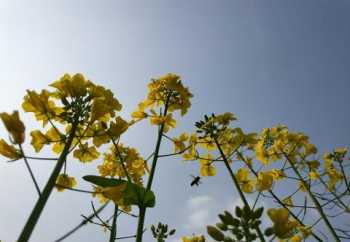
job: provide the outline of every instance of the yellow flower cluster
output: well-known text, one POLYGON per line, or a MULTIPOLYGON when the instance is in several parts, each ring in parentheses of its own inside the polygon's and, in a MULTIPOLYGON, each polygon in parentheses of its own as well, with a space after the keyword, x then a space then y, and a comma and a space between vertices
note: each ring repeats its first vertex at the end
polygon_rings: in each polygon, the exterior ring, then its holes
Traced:
POLYGON ((138 105, 138 109, 134 111, 131 115, 133 119, 132 123, 139 121, 148 117, 150 117, 150 121, 152 125, 164 125, 163 131, 166 132, 171 128, 175 128, 176 124, 176 121, 173 117, 173 112, 180 109, 181 115, 186 114, 191 105, 190 100, 193 96, 187 88, 183 86, 180 77, 172 73, 170 73, 157 79, 152 79, 150 84, 148 86, 149 91, 148 92, 147 98, 138 105), (157 114, 154 108, 160 106, 164 107, 163 113, 157 114), (147 113, 148 108, 150 112, 147 113))
POLYGON ((278 125, 278 126, 263 129, 263 130, 259 136, 259 139, 255 147, 256 156, 257 160, 261 161, 264 165, 268 165, 271 161, 275 161, 281 159, 281 157, 286 156, 292 162, 296 162, 298 158, 304 159, 308 156, 317 153, 317 150, 315 146, 309 142, 309 138, 305 135, 301 133, 293 133, 289 132, 287 126, 278 125))
POLYGON ((52 148, 55 153, 62 153, 67 136, 71 131, 74 123, 77 126, 75 130, 75 137, 71 146, 76 148, 73 155, 82 162, 89 162, 98 158, 100 153, 95 149, 103 144, 108 143, 111 138, 116 139, 128 128, 128 123, 121 118, 116 116, 116 112, 121 110, 122 107, 111 91, 101 86, 93 84, 91 81, 85 79, 83 75, 77 74, 72 76, 66 74, 51 85, 55 91, 42 90, 40 94, 34 91, 28 91, 24 99, 22 106, 25 111, 34 113, 37 120, 42 121, 44 126, 49 122, 53 125, 44 134, 39 130, 35 130, 30 133, 32 138, 31 143, 37 153, 45 146, 52 144, 52 148), (57 128, 65 125, 65 130, 61 131, 57 128), (94 146, 88 144, 89 139, 92 139, 94 146), (58 125, 53 123, 58 121, 58 125))
POLYGON ((273 227, 275 235, 279 238, 281 242, 301 242, 302 240, 307 238, 312 233, 311 228, 302 226, 298 221, 289 219, 289 212, 287 209, 283 208, 279 208, 277 209, 269 209, 267 213, 273 223, 273 227), (299 231, 300 233, 297 232, 299 231))
POLYGON ((335 149, 333 153, 325 153, 323 157, 324 161, 325 174, 328 176, 328 188, 330 191, 334 191, 335 187, 336 186, 338 182, 342 181, 344 178, 342 173, 336 168, 335 163, 342 163, 347 153, 347 149, 345 148, 337 148, 339 149, 335 149))
POLYGON ((148 168, 146 163, 144 159, 143 159, 135 148, 127 147, 122 144, 118 144, 118 146, 112 146, 109 151, 104 154, 104 160, 102 164, 98 166, 98 170, 101 176, 108 176, 112 177, 125 178, 126 176, 125 170, 126 170, 133 182, 138 184, 142 184, 142 177, 146 172, 148 168))

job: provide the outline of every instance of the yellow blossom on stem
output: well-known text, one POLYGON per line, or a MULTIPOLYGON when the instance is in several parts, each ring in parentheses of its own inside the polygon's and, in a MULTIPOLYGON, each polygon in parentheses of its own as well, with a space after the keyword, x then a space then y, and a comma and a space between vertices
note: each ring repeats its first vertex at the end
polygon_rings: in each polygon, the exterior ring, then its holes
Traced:
POLYGON ((302 237, 299 235, 295 235, 288 240, 291 242, 301 242, 302 241, 302 237))
POLYGON ((314 181, 315 180, 319 179, 320 176, 318 172, 316 171, 310 171, 309 174, 310 180, 314 181))
POLYGON ((176 120, 174 119, 173 118, 171 113, 164 116, 160 116, 156 115, 151 117, 150 121, 152 125, 160 125, 164 124, 164 128, 163 130, 165 133, 169 131, 170 128, 175 128, 176 126, 176 120))
POLYGON ((187 141, 189 137, 187 133, 183 133, 178 137, 180 138, 173 138, 174 148, 174 153, 183 151, 186 147, 184 142, 186 142, 187 141))
POLYGON ((213 157, 209 154, 206 155, 206 156, 200 159, 200 175, 203 176, 215 176, 216 174, 216 169, 213 165, 213 157))
POLYGON ((33 132, 32 130, 30 134, 32 137, 31 145, 34 147, 35 151, 35 152, 39 152, 43 147, 44 145, 49 144, 50 144, 50 142, 49 138, 40 131, 38 130, 34 130, 33 132))
POLYGON ((271 186, 272 188, 274 178, 271 172, 259 172, 258 174, 256 187, 258 191, 262 191, 271 189, 271 186))
POLYGON ((126 188, 126 184, 121 184, 121 185, 109 187, 106 187, 102 189, 102 195, 107 198, 112 200, 117 204, 122 200, 124 192, 126 188))
POLYGON ((148 115, 145 111, 145 110, 147 107, 147 106, 146 102, 140 102, 138 105, 138 109, 133 112, 132 111, 131 117, 133 118, 134 122, 135 122, 139 121, 148 117, 148 115))
POLYGON ((71 177, 66 174, 61 174, 57 177, 56 184, 56 188, 59 192, 63 191, 67 188, 71 188, 75 187, 77 183, 74 177, 71 177))
POLYGON ((17 159, 22 158, 22 155, 20 151, 18 150, 12 145, 7 144, 6 140, 0 139, 0 154, 10 159, 17 159))
POLYGON ((125 120, 118 116, 115 120, 115 122, 111 122, 111 123, 110 127, 108 131, 108 135, 115 139, 119 138, 121 135, 122 134, 128 129, 129 125, 125 120))
POLYGON ((294 204, 291 196, 289 196, 287 197, 282 200, 283 204, 285 204, 287 206, 293 206, 294 204))
POLYGON ((87 88, 90 84, 89 81, 85 80, 84 76, 82 74, 78 73, 73 76, 71 76, 68 74, 64 74, 61 78, 50 85, 51 86, 57 89, 57 93, 61 98, 66 97, 78 97, 85 96, 87 92, 87 88))
POLYGON ((49 119, 58 120, 56 121, 61 121, 63 120, 59 117, 64 111, 64 109, 60 107, 57 107, 55 103, 51 100, 49 100, 50 96, 53 94, 46 90, 42 90, 40 94, 39 94, 34 91, 27 90, 27 94, 24 98, 24 101, 22 105, 23 110, 27 112, 32 112, 36 115, 35 116, 38 121, 42 121, 44 126, 48 123, 49 119))
POLYGON ((288 238, 293 235, 292 234, 293 230, 300 224, 298 222, 293 220, 289 220, 289 212, 287 209, 283 208, 280 208, 276 209, 270 209, 266 212, 272 221, 275 234, 277 237, 283 239, 288 238))
POLYGON ((236 174, 236 178, 241 187, 243 192, 248 193, 254 192, 253 191, 254 187, 255 183, 256 182, 249 177, 250 173, 249 173, 248 169, 244 168, 239 168, 236 174))
POLYGON ((189 140, 188 144, 189 148, 182 156, 184 160, 195 160, 197 157, 197 153, 196 146, 198 142, 198 138, 196 134, 192 134, 189 139, 189 140))
POLYGON ((17 144, 21 144, 24 142, 25 136, 25 127, 23 123, 20 119, 18 111, 14 111, 12 114, 4 113, 6 112, 0 113, 0 117, 2 120, 7 130, 10 134, 12 138, 13 143, 17 144))
POLYGON ((86 144, 80 144, 78 149, 74 150, 73 155, 75 158, 80 159, 78 160, 84 163, 89 162, 90 162, 98 158, 100 154, 96 149, 94 146, 88 146, 88 143, 84 143, 86 144))
POLYGON ((53 143, 52 149, 56 154, 60 154, 62 151, 64 147, 64 138, 62 134, 56 129, 53 127, 46 132, 45 136, 49 139, 50 143, 53 143))
POLYGON ((182 83, 179 76, 172 73, 170 73, 157 79, 153 79, 148 86, 149 91, 147 98, 147 105, 152 108, 155 104, 159 106, 160 105, 164 105, 167 101, 168 105, 168 111, 172 112, 176 110, 180 110, 182 115, 186 114, 190 106, 191 106, 190 99, 193 95, 189 92, 188 88, 185 88, 182 83))

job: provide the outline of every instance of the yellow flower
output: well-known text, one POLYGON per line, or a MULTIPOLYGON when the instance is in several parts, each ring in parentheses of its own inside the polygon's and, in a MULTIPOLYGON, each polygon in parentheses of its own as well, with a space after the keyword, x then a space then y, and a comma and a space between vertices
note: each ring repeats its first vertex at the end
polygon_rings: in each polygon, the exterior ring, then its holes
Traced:
POLYGON ((301 242, 302 240, 301 236, 297 235, 293 235, 295 236, 291 237, 289 241, 292 242, 301 242))
POLYGON ((67 188, 71 188, 75 187, 77 183, 74 177, 69 177, 69 176, 65 174, 61 174, 57 177, 56 184, 56 189, 61 192, 62 191, 63 191, 67 188))
POLYGON ((80 160, 78 161, 84 162, 82 163, 90 162, 98 158, 100 154, 96 149, 94 146, 88 147, 88 144, 86 143, 84 144, 80 144, 78 149, 74 150, 73 155, 76 158, 80 160))
POLYGON ((263 143, 264 142, 259 141, 255 147, 256 155, 256 159, 260 161, 265 165, 268 165, 269 163, 269 157, 267 153, 264 148, 263 143))
POLYGON ((260 172, 259 171, 257 180, 257 184, 256 186, 258 191, 262 191, 271 189, 271 188, 273 184, 273 175, 269 172, 260 172))
POLYGON ((315 180, 319 179, 320 176, 318 172, 316 171, 313 171, 309 172, 310 181, 311 180, 315 180))
POLYGON ((289 220, 289 212, 287 209, 283 208, 280 208, 276 209, 270 209, 266 212, 272 221, 275 234, 278 238, 284 239, 290 237, 293 231, 299 224, 298 222, 293 220, 289 220))
POLYGON ((197 157, 197 153, 196 146, 198 142, 198 138, 196 134, 192 134, 189 139, 189 145, 190 147, 187 152, 183 154, 184 161, 185 160, 195 160, 197 157))
POLYGON ((293 201, 291 196, 289 196, 284 199, 283 200, 283 204, 285 204, 287 206, 293 206, 293 201))
POLYGON ((299 181, 299 187, 302 192, 307 192, 308 188, 307 185, 308 187, 308 185, 301 181, 299 181))
POLYGON ((32 135, 32 139, 31 143, 34 148, 36 152, 39 152, 45 144, 49 144, 50 142, 50 141, 42 132, 38 130, 35 130, 30 133, 31 137, 32 135))
POLYGON ((209 154, 206 155, 206 156, 201 159, 200 160, 200 175, 203 176, 215 176, 216 174, 216 169, 213 165, 213 157, 209 154))
POLYGON ((205 238, 202 234, 201 236, 197 236, 189 237, 186 236, 181 238, 182 240, 182 242, 205 242, 205 238))
POLYGON ((347 148, 343 147, 345 148, 336 148, 334 151, 334 152, 339 154, 343 156, 345 156, 347 152, 347 148))
POLYGON ((275 181, 276 180, 280 180, 285 178, 286 177, 285 173, 281 170, 277 169, 271 169, 270 173, 271 173, 275 181))
POLYGON ((25 128, 25 127, 22 121, 20 120, 18 111, 15 111, 11 114, 5 113, 0 113, 0 117, 2 120, 8 132, 10 133, 14 143, 17 144, 21 144, 24 142, 25 136, 25 132, 24 134, 25 128))
POLYGON ((60 114, 64 112, 64 109, 56 106, 54 102, 48 99, 53 94, 46 90, 42 90, 40 94, 39 94, 34 91, 27 90, 27 94, 24 98, 24 101, 22 105, 23 110, 27 112, 32 112, 36 115, 35 116, 38 121, 42 121, 44 126, 47 124, 49 119, 60 120, 62 120, 59 118, 60 114))
POLYGON ((226 112, 220 115, 218 115, 215 117, 215 121, 219 124, 224 126, 228 126, 229 125, 231 121, 236 120, 238 119, 234 116, 234 114, 230 112, 226 112))
POLYGON ((180 138, 173 138, 174 146, 174 153, 183 151, 186 147, 184 143, 185 142, 187 141, 189 137, 187 133, 183 133, 178 137, 180 138))
POLYGON ((145 110, 147 107, 146 103, 144 102, 140 102, 138 105, 138 109, 136 111, 132 112, 132 114, 131 115, 135 122, 138 121, 142 120, 143 119, 148 117, 148 115, 145 111, 145 110))
POLYGON ((116 203, 118 204, 121 200, 123 197, 124 192, 126 188, 126 184, 121 184, 121 185, 110 187, 106 187, 102 189, 102 195, 107 198, 112 200, 116 203))
POLYGON ((118 116, 115 121, 116 122, 112 122, 109 129, 109 135, 113 137, 114 138, 119 138, 121 134, 125 132, 128 128, 129 126, 128 122, 127 122, 120 117, 118 116))
POLYGON ((302 233, 304 239, 305 238, 306 238, 312 234, 312 231, 310 227, 307 227, 301 226, 299 227, 298 228, 301 233, 302 233))
POLYGON ((171 113, 164 116, 160 116, 156 115, 151 117, 150 121, 152 125, 162 125, 163 123, 164 127, 163 130, 165 133, 169 131, 170 128, 175 128, 176 126, 176 120, 174 119, 173 118, 171 113))
POLYGON ((249 193, 253 192, 255 181, 250 178, 249 177, 249 171, 245 168, 239 168, 236 174, 236 178, 238 182, 241 186, 243 192, 248 193, 249 193))
POLYGON ((63 151, 64 147, 64 141, 62 135, 63 134, 60 134, 58 130, 57 130, 53 127, 46 132, 45 136, 49 139, 50 143, 54 143, 53 144, 52 150, 57 154, 59 154, 63 151))
POLYGON ((168 104, 168 111, 173 112, 171 111, 180 110, 182 115, 186 114, 187 111, 191 105, 190 100, 193 95, 189 92, 188 88, 185 88, 182 83, 178 75, 170 73, 157 79, 153 79, 148 86, 149 92, 146 100, 147 104, 151 107, 155 104, 159 105, 168 104))
POLYGON ((19 150, 18 150, 12 145, 7 144, 6 140, 0 139, 0 154, 10 159, 18 159, 22 157, 22 156, 19 150))
POLYGON ((110 118, 111 117, 110 112, 110 108, 103 98, 95 98, 92 104, 91 109, 91 120, 93 121, 98 120, 107 122, 110 118))
POLYGON ((79 74, 75 74, 72 78, 69 74, 66 74, 58 80, 53 83, 50 85, 58 90, 58 95, 61 97, 80 97, 85 96, 87 92, 87 88, 89 84, 89 83, 84 77, 82 74, 78 73, 79 74))
POLYGON ((102 194, 103 188, 101 187, 94 186, 94 193, 92 195, 93 197, 97 197, 100 203, 106 203, 109 199, 102 194))
POLYGON ((208 151, 211 151, 215 149, 216 147, 215 141, 211 138, 207 136, 207 137, 200 139, 200 142, 197 143, 201 144, 199 145, 208 151))

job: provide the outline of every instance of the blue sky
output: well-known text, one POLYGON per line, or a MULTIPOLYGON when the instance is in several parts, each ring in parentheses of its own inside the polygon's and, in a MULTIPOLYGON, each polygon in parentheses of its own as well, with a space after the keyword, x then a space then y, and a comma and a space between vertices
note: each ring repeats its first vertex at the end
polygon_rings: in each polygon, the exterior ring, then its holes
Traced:
MULTIPOLYGON (((345 0, 273 1, 230 0, 224 1, 67 1, 10 1, 0 2, 0 110, 7 111, 18 109, 26 89, 42 89, 65 73, 81 72, 93 81, 109 88, 114 92, 124 107, 122 114, 126 119, 146 94, 146 86, 150 78, 173 72, 181 75, 185 85, 194 93, 193 104, 189 114, 180 120, 177 128, 170 135, 177 135, 184 131, 192 131, 194 122, 207 113, 231 111, 239 118, 238 125, 247 131, 254 132, 280 123, 288 125, 293 131, 304 131, 319 148, 321 152, 340 146, 349 146, 350 60, 350 32, 348 24, 350 20, 350 2, 345 0)), ((157 195, 157 208, 148 211, 147 224, 163 221, 178 229, 175 239, 193 232, 203 232, 202 224, 215 223, 215 215, 237 203, 237 196, 231 192, 232 187, 225 170, 220 169, 217 177, 204 180, 202 185, 197 188, 189 188, 190 174, 198 174, 198 165, 193 163, 187 164, 176 158, 160 160, 154 184, 157 195)), ((2 194, 0 201, 0 239, 6 242, 15 240, 36 199, 36 194, 22 162, 11 164, 0 162, 0 190, 2 194)), ((88 214, 91 197, 79 194, 54 192, 30 241, 52 241, 80 221, 80 213, 88 214)), ((139 148, 143 155, 149 154, 154 146, 156 129, 146 122, 124 136, 124 142, 139 148)), ((103 241, 109 236, 91 224, 74 235, 66 241, 103 241)), ((43 187, 52 167, 47 162, 34 162, 33 167, 43 187)), ((93 171, 98 162, 87 166, 72 160, 70 167, 72 175, 80 176, 93 171)), ((134 233, 134 223, 122 218, 120 224, 120 236, 134 233)), ((28 130, 38 127, 29 114, 23 114, 28 130)), ((1 137, 8 137, 3 127, 0 131, 1 137)), ((164 152, 171 149, 170 144, 165 144, 164 152)), ((80 180, 80 187, 89 187, 80 180)), ((110 207, 105 214, 113 212, 110 207)), ((34 151, 27 145, 28 152, 34 151)))

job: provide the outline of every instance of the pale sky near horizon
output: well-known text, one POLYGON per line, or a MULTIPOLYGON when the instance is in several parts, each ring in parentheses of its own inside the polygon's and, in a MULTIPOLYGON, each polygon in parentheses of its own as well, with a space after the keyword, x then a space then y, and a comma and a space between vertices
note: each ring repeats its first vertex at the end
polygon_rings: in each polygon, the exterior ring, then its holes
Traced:
MULTIPOLYGON (((83 73, 87 78, 112 90, 123 105, 122 117, 128 118, 129 114, 146 95, 148 80, 170 72, 178 73, 194 95, 192 107, 187 115, 179 120, 177 129, 170 133, 173 137, 185 131, 194 131, 194 123, 206 113, 231 111, 239 118, 238 125, 248 132, 256 132, 280 123, 287 125, 292 131, 304 131, 318 147, 321 153, 336 147, 349 147, 350 59, 350 1, 345 0, 331 1, 327 0, 291 1, 270 0, 262 1, 243 0, 201 1, 93 1, 89 0, 33 1, 3 0, 0 5, 0 110, 9 112, 19 108, 26 89, 41 90, 65 73, 83 73)), ((237 204, 237 196, 233 194, 231 184, 225 170, 219 169, 217 177, 204 179, 203 184, 195 188, 190 187, 190 174, 198 174, 198 164, 181 162, 180 158, 160 160, 154 183, 154 189, 157 195, 157 207, 147 211, 147 225, 162 221, 168 223, 171 228, 176 227, 178 231, 172 239, 176 242, 181 236, 204 232, 204 226, 209 223, 214 224, 218 213, 237 204)), ((0 239, 4 242, 15 241, 37 197, 23 162, 9 164, 0 159, 0 239)), ((62 193, 53 192, 30 241, 37 242, 51 242, 81 221, 81 214, 90 214, 91 196, 68 192, 62 193)), ((152 151, 155 141, 156 128, 146 122, 125 135, 123 142, 139 149, 145 157, 152 151)), ((96 226, 88 225, 69 238, 66 242, 106 241, 109 236, 96 226)), ((31 163, 42 188, 50 173, 53 165, 40 161, 31 163)), ((73 161, 69 165, 72 175, 79 177, 93 171, 99 161, 86 165, 73 161)), ((134 234, 135 224, 129 219, 122 218, 119 223, 120 236, 134 234)), ((27 131, 34 127, 39 128, 30 114, 21 114, 28 123, 27 131)), ((7 138, 7 134, 1 124, 0 137, 7 138)), ((89 188, 80 178, 78 187, 89 188)), ((150 233, 146 233, 145 242, 151 242, 150 233)), ((110 206, 103 215, 107 216, 113 211, 110 206)), ((34 155, 33 150, 27 144, 26 150, 34 155)), ((163 152, 173 148, 169 142, 163 152)))

